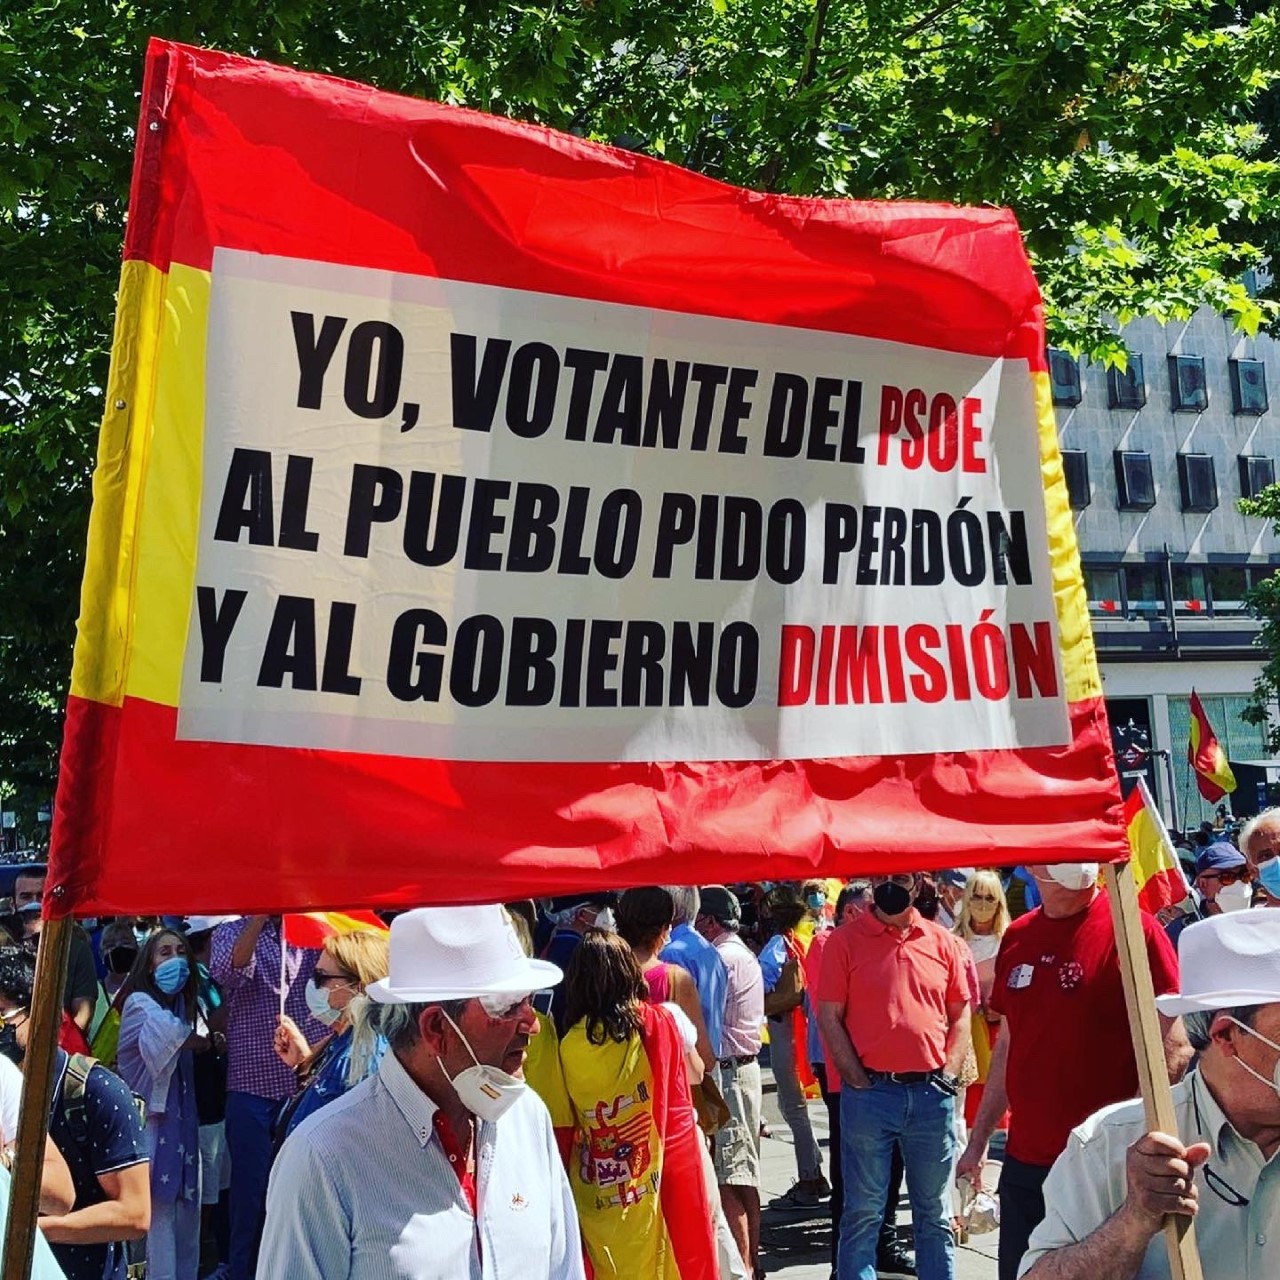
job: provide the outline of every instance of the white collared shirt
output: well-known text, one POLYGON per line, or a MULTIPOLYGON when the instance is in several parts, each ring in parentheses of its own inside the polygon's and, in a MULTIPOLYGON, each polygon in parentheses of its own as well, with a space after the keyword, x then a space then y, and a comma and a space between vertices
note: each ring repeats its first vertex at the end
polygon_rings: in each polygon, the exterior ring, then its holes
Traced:
MULTIPOLYGON (((1196 1176, 1199 1210, 1195 1219, 1197 1243, 1205 1280, 1274 1280, 1280 1273, 1280 1152, 1265 1163, 1257 1145, 1238 1134, 1196 1071, 1172 1088, 1178 1136, 1185 1144, 1207 1141, 1214 1151, 1208 1163, 1215 1174, 1250 1203, 1245 1207, 1225 1202, 1205 1181, 1203 1166, 1196 1176)), ((1053 1166, 1044 1185, 1046 1216, 1034 1231, 1018 1274, 1024 1275, 1041 1256, 1081 1241, 1105 1222, 1126 1199, 1126 1153, 1129 1146, 1149 1130, 1141 1100, 1101 1109, 1072 1132, 1066 1149, 1053 1166)), ((1168 1280, 1170 1273, 1163 1232, 1155 1234, 1134 1280, 1168 1280)))
POLYGON ((283 1145, 272 1169, 257 1277, 268 1280, 584 1280, 584 1267, 575 1207, 546 1108, 530 1089, 497 1122, 477 1124, 477 1213, 474 1217, 432 1125, 436 1107, 410 1078, 393 1052, 388 1052, 375 1075, 304 1120, 283 1145))

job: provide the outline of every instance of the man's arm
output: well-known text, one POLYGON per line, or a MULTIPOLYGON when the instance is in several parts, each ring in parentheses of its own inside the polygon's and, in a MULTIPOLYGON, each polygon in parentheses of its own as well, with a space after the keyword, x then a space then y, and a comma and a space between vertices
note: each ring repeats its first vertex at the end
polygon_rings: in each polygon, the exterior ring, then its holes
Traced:
POLYGON ((249 969, 254 959, 258 940, 268 919, 266 915, 252 916, 238 937, 231 950, 230 964, 233 969, 242 970, 249 969))
POLYGON ((958 1160, 956 1172, 958 1178, 977 1174, 985 1160, 990 1139, 998 1122, 1007 1109, 1006 1072, 1010 1041, 1009 1028, 1006 1020, 1002 1025, 994 1047, 980 1106, 972 1127, 968 1145, 958 1160))
POLYGON ((870 1087, 871 1081, 859 1059, 844 1023, 844 1004, 820 999, 818 1006, 819 1026, 829 1062, 835 1066, 843 1083, 855 1089, 864 1089, 870 1087))
POLYGON ((1043 1238, 1051 1231, 1049 1216, 1033 1234, 1029 1255, 1040 1254, 1021 1274, 1023 1280, 1135 1280, 1151 1241, 1161 1229, 1166 1214, 1194 1215, 1197 1210, 1197 1194, 1192 1171, 1207 1159, 1211 1149, 1203 1143, 1187 1148, 1175 1137, 1155 1132, 1144 1135, 1126 1152, 1126 1199, 1098 1228, 1078 1242, 1055 1247, 1043 1238))
POLYGON ((268 1188, 265 1223, 256 1274, 265 1277, 287 1277, 291 1280, 347 1280, 353 1259, 343 1244, 351 1239, 351 1215, 337 1189, 321 1153, 296 1132, 284 1144, 273 1165, 268 1188))
POLYGON ((1180 1017, 1169 1018, 1160 1013, 1159 1017, 1162 1035, 1163 1048, 1170 1084, 1175 1084, 1182 1079, 1194 1056, 1194 1050, 1188 1039, 1180 1017))
POLYGON ((61 1215, 39 1217, 38 1224, 51 1244, 83 1245, 143 1238, 150 1227, 151 1205, 148 1162, 144 1160, 132 1166, 98 1176, 99 1185, 108 1197, 106 1201, 61 1215))
POLYGON ((969 1002, 965 1000, 958 1002, 949 1002, 946 1006, 948 1021, 944 1067, 946 1073, 953 1076, 959 1076, 963 1068, 972 1040, 969 1002))
POLYGON ((51 1215, 64 1215, 70 1212, 74 1204, 75 1196, 74 1184, 66 1161, 47 1133, 41 1180, 40 1213, 51 1215))

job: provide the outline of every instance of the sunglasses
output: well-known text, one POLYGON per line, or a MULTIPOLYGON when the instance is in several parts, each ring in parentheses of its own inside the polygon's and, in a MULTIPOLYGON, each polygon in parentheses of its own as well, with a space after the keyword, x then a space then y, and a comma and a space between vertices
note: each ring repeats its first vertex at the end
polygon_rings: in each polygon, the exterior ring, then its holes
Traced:
POLYGON ((515 996, 504 994, 482 995, 477 999, 488 1017, 494 1021, 505 1021, 516 1017, 528 1002, 532 1000, 534 992, 515 996))
POLYGON ((349 984, 359 981, 353 975, 340 973, 326 973, 317 969, 313 971, 313 980, 317 988, 324 988, 333 983, 349 984))

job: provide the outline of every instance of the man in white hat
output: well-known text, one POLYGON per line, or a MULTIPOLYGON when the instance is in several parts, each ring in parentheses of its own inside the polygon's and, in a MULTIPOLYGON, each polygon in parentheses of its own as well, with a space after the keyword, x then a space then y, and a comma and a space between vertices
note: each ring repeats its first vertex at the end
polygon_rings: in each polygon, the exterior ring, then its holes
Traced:
POLYGON ((1173 1088, 1177 1134, 1147 1132, 1142 1102, 1123 1103, 1097 1112, 1075 1131, 1044 1185, 1047 1214, 1033 1234, 1019 1274, 1029 1280, 1160 1280, 1170 1275, 1162 1225, 1165 1214, 1195 1215, 1197 1240, 1205 1280, 1262 1280, 1280 1275, 1280 1040, 1280 912, 1248 911, 1218 915, 1189 926, 1181 937, 1182 993, 1156 998, 1162 1014, 1183 1017, 1188 1036, 1199 1053, 1198 1067, 1173 1088))
POLYGON ((419 909, 397 917, 391 927, 389 977, 369 985, 368 1021, 391 1045, 376 1074, 305 1120, 284 1144, 273 1168, 257 1276, 262 1280, 475 1280, 519 1276, 523 1280, 583 1280, 584 1266, 574 1203, 546 1108, 521 1078, 526 1047, 537 1030, 531 995, 562 980, 558 967, 526 956, 501 906, 419 909))

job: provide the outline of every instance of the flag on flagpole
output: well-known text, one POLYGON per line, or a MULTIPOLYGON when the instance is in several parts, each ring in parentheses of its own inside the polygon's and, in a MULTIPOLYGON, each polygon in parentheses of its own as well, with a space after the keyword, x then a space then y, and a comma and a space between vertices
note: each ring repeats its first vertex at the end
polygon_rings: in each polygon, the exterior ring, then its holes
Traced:
POLYGON ((1140 778, 1125 802, 1125 825, 1131 853, 1130 864, 1138 890, 1139 906, 1153 914, 1188 897, 1189 887, 1163 821, 1144 779, 1140 778))
POLYGON ((1226 757, 1212 729, 1197 694, 1193 688, 1190 700, 1191 717, 1187 758, 1195 773, 1198 790, 1203 798, 1210 803, 1217 802, 1224 795, 1235 790, 1237 784, 1226 757))
POLYGON ((387 927, 375 913, 364 910, 286 914, 283 918, 283 936, 287 945, 300 948, 320 948, 328 937, 363 930, 387 931, 387 927))

